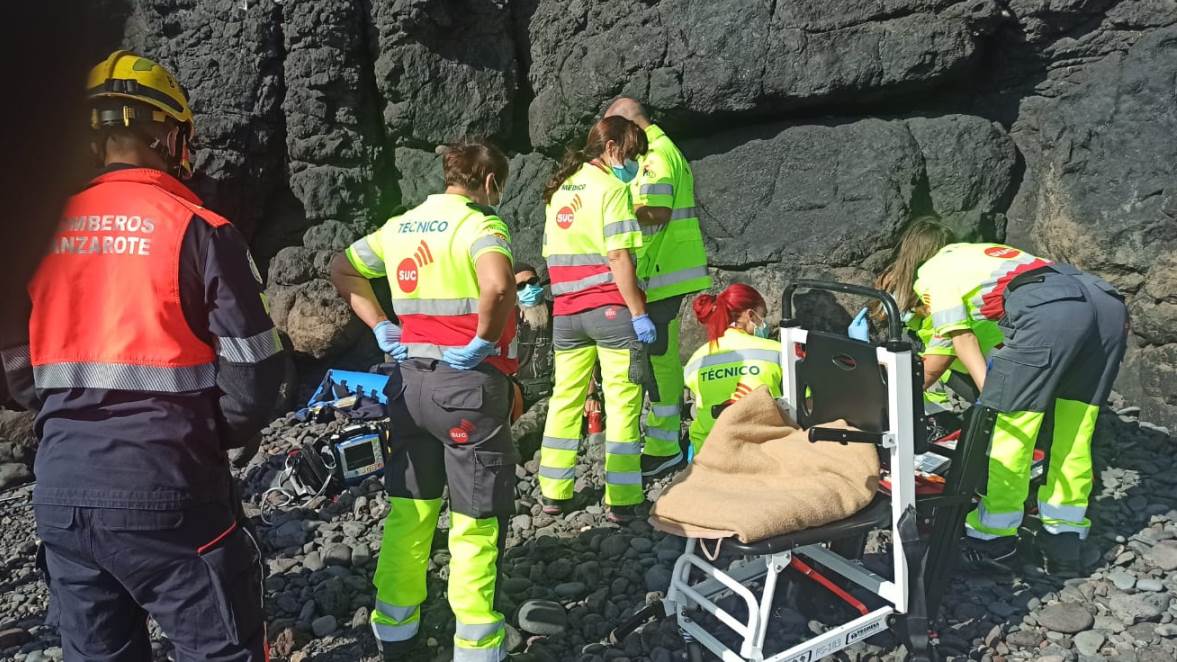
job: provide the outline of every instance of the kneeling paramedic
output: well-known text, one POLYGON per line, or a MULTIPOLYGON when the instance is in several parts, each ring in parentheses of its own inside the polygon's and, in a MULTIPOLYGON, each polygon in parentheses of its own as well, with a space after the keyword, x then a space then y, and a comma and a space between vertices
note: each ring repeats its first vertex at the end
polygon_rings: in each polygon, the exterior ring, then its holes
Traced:
POLYGON ((378 596, 370 621, 386 660, 400 660, 414 646, 426 594, 426 573, 444 489, 448 483, 450 500, 449 550, 451 554, 448 597, 456 622, 454 658, 455 662, 495 662, 505 657, 505 619, 494 607, 501 556, 507 530, 505 518, 513 514, 516 454, 510 434, 511 385, 507 376, 517 370, 514 345, 516 292, 509 230, 490 205, 498 204, 508 173, 508 161, 496 147, 484 142, 465 142, 447 147, 442 158, 446 189, 351 245, 332 265, 332 281, 362 321, 371 326, 382 349, 400 363, 399 378, 392 376, 388 396, 393 454, 384 471, 390 504, 374 582, 378 596), (403 327, 394 327, 381 309, 367 280, 388 275, 394 310, 403 327))
POLYGON ((68 202, 48 253, 29 286, 28 347, 9 347, 2 357, 11 382, 33 385, 17 398, 38 412, 34 508, 50 595, 50 621, 59 627, 65 660, 153 660, 146 615, 155 619, 175 648, 175 660, 264 660, 265 652, 261 557, 256 543, 237 519, 226 450, 248 444, 267 422, 284 373, 280 342, 266 311, 260 283, 243 238, 226 219, 202 207, 198 197, 176 178, 190 175, 187 145, 193 130, 192 115, 182 88, 160 64, 126 51, 117 51, 91 71, 88 82, 93 151, 104 170, 68 202))
POLYGON ((1039 545, 1049 574, 1072 577, 1082 570, 1080 544, 1091 528, 1086 512, 1093 479, 1091 444, 1100 407, 1109 394, 1125 350, 1128 314, 1122 298, 1111 284, 1068 265, 1059 264, 1001 244, 943 243, 944 231, 933 222, 915 222, 901 238, 896 265, 910 265, 899 274, 929 308, 935 333, 952 339, 955 352, 981 390, 980 405, 999 411, 991 442, 988 483, 980 505, 967 517, 965 558, 972 566, 1002 566, 1013 558, 1029 485, 1035 443, 1048 408, 1053 409, 1054 423, 1046 481, 1037 494, 1043 532, 1039 545), (993 351, 987 368, 973 326, 984 321, 997 321, 1004 335, 1004 346, 993 351))
POLYGON ((695 415, 689 427, 690 440, 694 454, 698 453, 723 409, 760 386, 766 386, 775 399, 782 395, 781 343, 768 337, 771 330, 766 320, 767 306, 761 294, 749 285, 737 283, 729 286, 718 295, 702 294, 695 298, 693 305, 696 318, 706 331, 709 340, 692 355, 684 370, 684 380, 695 402, 695 415))

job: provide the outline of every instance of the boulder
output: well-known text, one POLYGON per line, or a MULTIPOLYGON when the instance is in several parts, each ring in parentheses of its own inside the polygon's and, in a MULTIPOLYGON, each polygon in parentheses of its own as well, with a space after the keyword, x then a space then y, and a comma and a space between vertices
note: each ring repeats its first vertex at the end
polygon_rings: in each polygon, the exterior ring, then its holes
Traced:
POLYGON ((146 54, 169 67, 186 88, 195 117, 196 128, 193 149, 195 175, 191 183, 210 208, 226 216, 249 238, 265 220, 263 212, 270 197, 283 186, 285 177, 282 99, 284 61, 283 57, 281 3, 260 2, 243 4, 237 0, 217 0, 195 3, 184 0, 153 0, 133 3, 124 27, 123 46, 146 54))
POLYGON ((994 30, 1000 11, 998 3, 984 0, 937 2, 902 0, 886 3, 842 3, 835 11, 824 2, 759 3, 680 0, 627 5, 625 12, 602 0, 569 3, 556 0, 530 0, 517 13, 529 56, 528 78, 535 96, 528 109, 529 139, 546 152, 571 141, 579 143, 593 116, 612 98, 621 94, 642 97, 653 107, 695 122, 738 114, 760 115, 834 103, 861 103, 913 92, 966 75, 979 58, 984 38, 994 30))
POLYGON ((400 142, 438 144, 466 135, 503 136, 510 130, 517 93, 518 66, 509 28, 510 15, 505 0, 480 1, 472 0, 397 0, 393 2, 370 3, 375 56, 372 68, 383 105, 383 122, 386 131, 400 142))
POLYGON ((375 346, 375 342, 368 330, 354 315, 348 305, 326 280, 317 279, 292 287, 273 286, 269 289, 271 312, 276 324, 289 336, 293 351, 317 359, 321 359, 340 354, 361 344, 375 346))
POLYGON ((35 416, 34 412, 0 409, 0 463, 24 463, 31 464, 38 443, 33 431, 33 424, 35 416))
POLYGON ((1057 98, 1038 101, 1028 107, 1014 135, 1026 156, 1026 178, 1009 211, 1011 241, 1105 277, 1128 295, 1134 336, 1117 388, 1132 402, 1142 407, 1141 418, 1165 425, 1177 425, 1177 407, 1168 395, 1177 372, 1177 204, 1177 191, 1172 184, 1177 145, 1171 138, 1177 130, 1177 92, 1171 82, 1177 71, 1177 26, 1146 34, 1126 52, 1114 52, 1075 75, 1071 90, 1057 98))

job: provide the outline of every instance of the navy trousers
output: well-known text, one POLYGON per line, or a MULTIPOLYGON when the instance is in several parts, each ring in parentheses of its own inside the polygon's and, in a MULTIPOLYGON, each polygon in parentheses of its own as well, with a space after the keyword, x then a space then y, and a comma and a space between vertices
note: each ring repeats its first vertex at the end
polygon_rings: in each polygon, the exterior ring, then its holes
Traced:
POLYGON ((153 511, 36 505, 37 532, 42 541, 41 563, 50 591, 49 624, 58 626, 66 662, 149 662, 152 658, 146 615, 151 614, 175 647, 175 660, 256 661, 266 660, 260 551, 250 534, 240 526, 229 505, 202 506, 182 511, 153 511))

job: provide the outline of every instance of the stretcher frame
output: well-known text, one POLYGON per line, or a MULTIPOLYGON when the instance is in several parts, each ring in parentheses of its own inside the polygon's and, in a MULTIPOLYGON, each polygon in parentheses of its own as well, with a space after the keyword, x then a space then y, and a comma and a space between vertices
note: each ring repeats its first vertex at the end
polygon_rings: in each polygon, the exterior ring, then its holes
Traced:
MULTIPOLYGON (((892 616, 908 612, 910 571, 899 524, 904 514, 915 511, 915 480, 914 457, 915 423, 912 405, 912 353, 910 347, 884 346, 876 347, 877 360, 887 373, 889 421, 890 427, 883 434, 882 445, 890 455, 893 489, 890 501, 893 559, 891 578, 882 577, 864 568, 858 561, 844 558, 819 543, 759 557, 733 569, 721 570, 697 552, 698 540, 689 537, 684 552, 677 560, 664 606, 668 616, 673 614, 681 630, 726 662, 806 662, 828 656, 890 627, 892 616), (796 557, 817 563, 890 603, 767 658, 762 654, 779 575, 796 557), (703 610, 741 636, 738 653, 729 648, 689 615, 694 608, 703 610), (718 599, 734 594, 743 600, 749 614, 743 622, 719 606, 718 599), (706 579, 695 584, 690 581, 691 569, 699 570, 706 579), (746 584, 765 582, 758 596, 746 584)), ((796 326, 782 327, 783 404, 795 421, 798 417, 797 378, 798 346, 805 346, 808 332, 796 326)))
MULTIPOLYGON (((781 327, 784 406, 798 421, 798 362, 809 335, 792 316, 792 297, 797 289, 825 290, 879 299, 887 315, 888 335, 886 341, 873 345, 878 363, 886 370, 887 428, 873 434, 811 427, 810 440, 869 442, 886 450, 892 471, 890 495, 884 493, 858 514, 839 523, 817 527, 762 553, 763 545, 733 545, 745 558, 722 570, 697 552, 702 551, 700 541, 689 538, 673 572, 667 598, 639 609, 610 633, 608 643, 616 644, 651 618, 675 618, 686 643, 690 662, 702 660, 701 644, 725 662, 809 662, 835 653, 887 629, 894 631, 914 662, 939 659, 931 626, 951 577, 963 524, 984 473, 987 447, 996 419, 996 411, 977 405, 969 411, 955 451, 924 443, 922 388, 922 369, 903 331, 897 305, 888 294, 867 287, 823 281, 799 280, 785 287, 781 327), (856 618, 765 659, 763 650, 780 573, 792 566, 858 611, 856 618), (892 565, 889 579, 868 571, 858 560, 836 553, 849 543, 851 555, 861 554, 862 532, 889 524, 892 536, 892 565), (914 455, 927 450, 951 458, 942 494, 917 496, 914 455), (691 617, 695 609, 707 612, 740 637, 739 651, 732 650, 691 617), (814 561, 825 570, 872 593, 883 604, 873 610, 807 564, 814 561), (731 595, 740 598, 749 612, 742 621, 720 607, 718 601, 731 595), (704 580, 692 584, 690 579, 692 569, 702 573, 704 580), (758 596, 747 585, 761 581, 765 583, 758 596)), ((824 344, 833 336, 822 333, 824 344)))

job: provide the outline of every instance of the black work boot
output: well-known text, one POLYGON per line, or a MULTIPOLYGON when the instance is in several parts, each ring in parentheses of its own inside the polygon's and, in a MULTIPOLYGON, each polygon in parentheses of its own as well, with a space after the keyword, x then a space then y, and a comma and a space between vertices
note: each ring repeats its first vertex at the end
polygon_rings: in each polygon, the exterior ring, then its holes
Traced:
POLYGON ((572 499, 553 499, 541 495, 540 500, 543 513, 550 515, 558 515, 571 511, 572 499))
POLYGON ((1014 536, 1007 536, 987 540, 965 537, 961 542, 961 557, 962 569, 975 572, 1010 572, 1016 559, 1018 538, 1014 536))
POLYGON ((381 654, 382 658, 385 662, 402 662, 407 659, 412 659, 408 656, 415 648, 419 640, 419 636, 415 635, 408 640, 395 642, 377 640, 377 647, 381 654))
POLYGON ((1075 578, 1083 575, 1082 543, 1079 534, 1074 532, 1054 534, 1043 531, 1038 534, 1037 545, 1042 557, 1043 568, 1047 575, 1061 579, 1075 578))
POLYGON ((684 455, 680 452, 674 455, 665 457, 644 455, 641 456, 641 472, 643 477, 656 477, 674 469, 682 464, 684 460, 684 455))
POLYGON ((624 506, 606 506, 606 517, 608 521, 615 523, 622 524, 627 523, 635 519, 638 515, 636 505, 628 505, 624 506))

